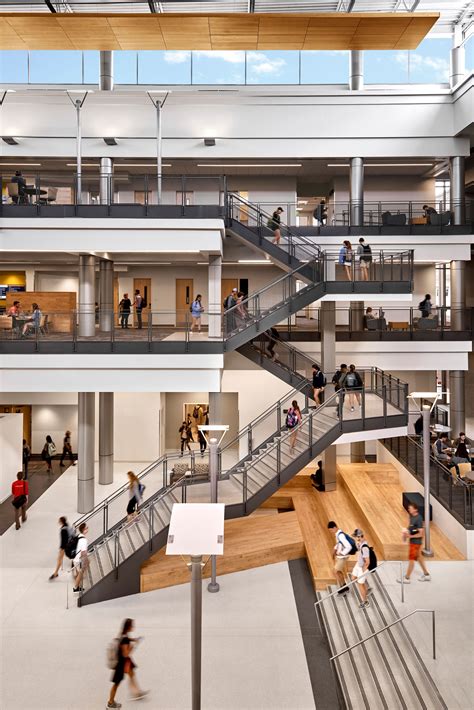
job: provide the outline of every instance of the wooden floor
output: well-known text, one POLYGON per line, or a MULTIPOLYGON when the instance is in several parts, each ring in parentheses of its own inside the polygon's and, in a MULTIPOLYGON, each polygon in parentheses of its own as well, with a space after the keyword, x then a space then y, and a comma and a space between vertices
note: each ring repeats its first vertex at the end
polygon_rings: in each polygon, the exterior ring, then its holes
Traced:
MULTIPOLYGON (((217 573, 220 575, 284 561, 305 557, 305 547, 296 512, 288 512, 273 515, 260 513, 260 514, 225 522, 224 542, 224 555, 217 558, 217 573)), ((140 587, 143 592, 189 582, 190 574, 186 564, 190 559, 174 556, 166 556, 163 548, 142 565, 140 587)), ((204 568, 203 577, 210 577, 210 563, 204 568)))
MULTIPOLYGON (((219 575, 306 556, 310 568, 315 589, 325 589, 327 585, 335 582, 332 554, 334 535, 327 530, 328 520, 334 520, 340 528, 351 534, 358 527, 363 529, 370 544, 374 546, 378 559, 407 560, 407 546, 401 541, 401 529, 407 525, 407 515, 402 505, 402 491, 396 469, 390 464, 343 464, 338 466, 337 490, 321 494, 312 487, 309 475, 314 468, 305 468, 263 504, 261 508, 249 517, 226 521, 224 555, 218 559, 217 571, 219 575)), ((141 592, 189 582, 189 571, 182 557, 168 557, 162 549, 143 564, 141 572, 141 592)), ((433 523, 431 529, 432 547, 435 553, 434 560, 464 560, 463 556, 433 523)), ((210 564, 204 570, 204 577, 210 576, 210 564)))

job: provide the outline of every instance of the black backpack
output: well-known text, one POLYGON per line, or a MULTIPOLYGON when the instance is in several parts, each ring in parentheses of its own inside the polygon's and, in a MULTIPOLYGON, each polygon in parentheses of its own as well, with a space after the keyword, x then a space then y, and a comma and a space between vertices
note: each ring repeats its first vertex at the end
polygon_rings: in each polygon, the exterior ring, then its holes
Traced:
POLYGON ((364 244, 363 247, 363 254, 362 258, 365 262, 369 262, 372 261, 372 254, 370 245, 364 244))
POLYGON ((79 538, 84 537, 79 534, 75 533, 70 536, 65 548, 65 556, 72 560, 76 557, 76 551, 79 538))
POLYGON ((369 565, 367 569, 372 570, 376 568, 378 564, 377 557, 373 547, 369 546, 367 542, 365 542, 361 545, 361 549, 363 546, 367 546, 369 550, 369 565))
POLYGON ((358 550, 355 540, 349 535, 348 534, 341 531, 351 546, 352 548, 350 553, 348 554, 353 555, 357 554, 358 550))

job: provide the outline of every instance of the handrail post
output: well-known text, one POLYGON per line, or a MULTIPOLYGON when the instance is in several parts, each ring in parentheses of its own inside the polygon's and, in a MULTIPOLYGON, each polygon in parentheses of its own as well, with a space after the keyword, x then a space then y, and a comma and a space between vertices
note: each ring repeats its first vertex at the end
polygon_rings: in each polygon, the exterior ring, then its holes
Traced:
POLYGON ((252 453, 252 428, 249 424, 247 435, 248 435, 248 454, 251 455, 252 453))
POLYGON ((400 562, 400 579, 401 585, 400 583, 401 591, 401 602, 404 603, 404 579, 403 564, 404 563, 400 562))
POLYGON ((432 620, 432 635, 433 655, 433 659, 436 660, 436 629, 435 614, 435 610, 431 610, 432 620))
POLYGON ((152 313, 151 308, 147 313, 148 316, 147 321, 147 327, 148 345, 148 349, 150 353, 152 350, 152 313))
POLYGON ((387 387, 384 383, 382 386, 383 410, 384 427, 385 426, 387 426, 387 387))

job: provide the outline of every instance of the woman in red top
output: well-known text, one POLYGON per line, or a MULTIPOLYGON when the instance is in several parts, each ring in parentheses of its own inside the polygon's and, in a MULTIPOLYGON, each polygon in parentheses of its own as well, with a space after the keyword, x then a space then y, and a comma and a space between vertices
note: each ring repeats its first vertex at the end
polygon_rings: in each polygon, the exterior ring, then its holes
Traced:
POLYGON ((17 473, 17 479, 13 482, 11 487, 13 498, 12 504, 15 510, 15 523, 17 531, 21 527, 20 520, 20 511, 21 513, 21 519, 24 523, 27 519, 26 511, 27 499, 29 491, 28 486, 28 481, 23 480, 24 476, 23 472, 21 471, 17 473))

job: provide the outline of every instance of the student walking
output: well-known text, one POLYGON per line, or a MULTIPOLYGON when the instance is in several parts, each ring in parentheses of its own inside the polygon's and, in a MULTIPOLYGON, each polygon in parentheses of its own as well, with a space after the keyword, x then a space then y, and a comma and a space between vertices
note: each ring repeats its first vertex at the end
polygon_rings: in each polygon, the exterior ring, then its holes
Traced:
POLYGON ((360 409, 361 405, 361 391, 363 384, 361 376, 356 370, 354 364, 351 364, 348 371, 345 376, 343 384, 348 393, 349 404, 351 413, 355 410, 355 404, 357 403, 360 409))
POLYGON ((337 593, 342 594, 350 590, 346 583, 347 563, 349 556, 356 553, 356 546, 354 540, 346 533, 340 529, 334 521, 330 521, 327 526, 329 530, 335 533, 336 544, 333 550, 333 558, 335 561, 334 571, 340 587, 337 593))
POLYGON ((341 363, 340 367, 335 373, 332 379, 332 384, 334 385, 336 393, 340 391, 342 392, 337 399, 337 412, 339 419, 342 415, 345 397, 345 379, 348 371, 346 363, 341 363))
POLYGON ((370 567, 370 548, 361 529, 356 529, 353 534, 356 540, 357 554, 356 564, 353 569, 351 575, 353 581, 357 579, 359 586, 361 598, 360 608, 365 608, 369 606, 369 603, 367 597, 369 589, 367 581, 370 567))
POLYGON ((42 450, 41 457, 46 463, 47 467, 47 472, 52 474, 52 458, 56 453, 56 448, 55 444, 50 435, 47 435, 45 443, 42 450))
MULTIPOLYGON (((422 517, 419 512, 418 506, 414 503, 410 503, 408 507, 409 523, 407 528, 403 532, 403 540, 409 544, 409 563, 403 581, 404 584, 409 584, 411 575, 413 571, 416 561, 420 565, 423 574, 419 577, 419 581, 426 582, 431 581, 431 576, 420 553, 422 545, 424 530, 424 525, 422 517)), ((402 584, 402 578, 396 580, 402 584)))
POLYGON ((195 298, 190 307, 191 314, 192 318, 192 323, 190 331, 191 333, 194 332, 195 325, 197 327, 199 334, 201 331, 201 316, 204 309, 201 302, 202 298, 201 294, 197 294, 195 298))
POLYGON ((110 709, 116 709, 121 707, 121 704, 115 701, 117 690, 125 675, 128 675, 130 686, 132 693, 133 699, 138 700, 145 697, 149 692, 141 690, 136 682, 135 673, 136 664, 134 662, 131 654, 136 645, 142 640, 140 637, 134 639, 131 635, 134 628, 134 619, 126 618, 123 624, 120 637, 114 640, 111 645, 113 659, 111 665, 114 670, 111 681, 113 685, 111 689, 106 707, 110 709))
POLYGON ((184 420, 179 429, 180 436, 181 454, 182 457, 184 453, 184 447, 186 446, 189 451, 192 451, 189 442, 189 432, 187 424, 184 420))
POLYGON ((316 404, 320 406, 322 402, 321 398, 323 395, 326 384, 326 378, 320 368, 318 364, 312 364, 312 375, 313 397, 316 404))
POLYGON ((353 252, 351 242, 348 240, 344 240, 343 245, 340 250, 339 253, 338 263, 344 266, 347 278, 350 282, 352 279, 352 275, 351 271, 353 258, 353 252))
POLYGON ((205 452, 207 448, 207 444, 206 439, 203 433, 199 428, 198 430, 198 436, 201 456, 204 456, 205 452))
POLYGON ((69 541, 74 535, 74 529, 69 525, 65 516, 61 516, 58 521, 60 528, 60 543, 56 567, 53 573, 50 575, 49 580, 51 581, 58 577, 59 570, 61 569, 67 545, 69 541))
POLYGON ((17 473, 16 480, 12 483, 11 490, 13 498, 12 502, 15 512, 15 526, 16 530, 21 528, 20 515, 21 513, 21 522, 27 522, 26 508, 28 500, 29 491, 28 482, 24 479, 24 475, 22 471, 17 473))
POLYGON ((127 474, 129 482, 129 500, 126 511, 127 513, 127 520, 130 521, 134 519, 138 514, 138 509, 142 499, 142 494, 144 490, 144 486, 140 482, 136 474, 132 471, 128 471, 127 474))
POLYGON ((426 294, 423 300, 419 304, 418 308, 421 313, 421 317, 427 318, 431 315, 433 307, 430 294, 426 294))
POLYGON ((28 464, 31 456, 31 452, 30 448, 27 443, 26 439, 23 439, 22 450, 22 458, 24 475, 24 479, 27 480, 28 478, 28 464))
POLYGON ((237 305, 238 297, 238 288, 233 288, 231 293, 224 299, 223 305, 225 313, 224 312, 225 333, 229 334, 234 331, 237 326, 237 322, 236 317, 237 315, 235 307, 237 305))
POLYGON ((75 585, 72 590, 76 593, 82 591, 82 583, 84 574, 88 567, 88 542, 86 536, 88 532, 88 525, 84 522, 79 525, 79 533, 77 537, 77 542, 75 551, 75 555, 73 559, 73 566, 72 571, 75 585))
POLYGON ((291 407, 287 410, 286 423, 287 429, 292 430, 292 433, 289 439, 290 441, 290 453, 293 453, 295 446, 298 432, 297 429, 302 420, 302 415, 297 401, 293 399, 291 407))
POLYGON ((74 459, 71 442, 71 430, 66 430, 63 441, 63 448, 60 463, 60 467, 64 467, 64 460, 69 457, 72 465, 75 466, 76 462, 74 459))
POLYGON ((280 216, 284 211, 282 207, 278 207, 273 213, 271 218, 269 218, 267 222, 267 226, 273 231, 273 239, 272 243, 277 245, 280 243, 281 235, 281 218, 280 216))
POLYGON ((372 261, 372 251, 370 245, 366 244, 364 238, 359 238, 359 245, 357 248, 357 256, 359 257, 359 261, 361 276, 361 280, 368 281, 369 279, 369 273, 370 265, 372 261))

